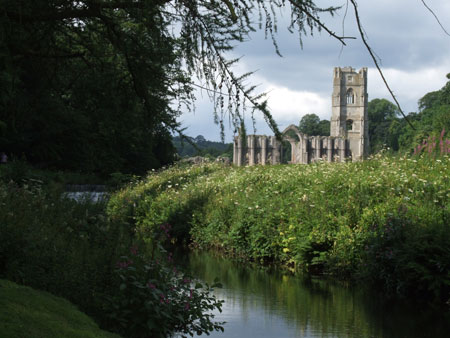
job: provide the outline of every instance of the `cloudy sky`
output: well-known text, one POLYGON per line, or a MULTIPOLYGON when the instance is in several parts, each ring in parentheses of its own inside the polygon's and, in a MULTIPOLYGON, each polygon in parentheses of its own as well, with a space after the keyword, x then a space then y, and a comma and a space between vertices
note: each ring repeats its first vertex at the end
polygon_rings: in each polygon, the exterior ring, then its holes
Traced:
MULTIPOLYGON (((256 71, 249 82, 259 85, 258 89, 262 92, 269 92, 268 99, 270 109, 281 130, 290 124, 298 124, 302 116, 309 113, 315 113, 323 119, 330 119, 331 109, 332 76, 334 67, 352 66, 358 70, 362 67, 368 67, 368 86, 369 100, 376 98, 384 98, 392 100, 359 36, 357 29, 353 8, 350 3, 345 17, 346 0, 317 0, 316 5, 324 7, 344 5, 343 9, 336 16, 322 15, 321 20, 338 35, 342 35, 344 23, 344 35, 358 37, 354 40, 346 40, 347 45, 342 48, 340 43, 326 32, 316 33, 312 36, 303 37, 303 49, 300 48, 297 35, 289 33, 287 29, 289 17, 288 10, 279 16, 277 40, 282 57, 277 56, 270 40, 265 40, 263 31, 254 32, 249 41, 236 46, 232 56, 243 56, 235 73, 256 71)), ((446 74, 450 72, 450 38, 442 29, 434 17, 424 6, 421 0, 358 0, 359 15, 370 45, 379 57, 386 78, 405 112, 417 111, 417 101, 428 92, 440 89, 447 81, 446 74)), ((183 114, 180 119, 187 135, 194 137, 201 134, 208 140, 220 140, 220 127, 214 124, 212 112, 213 106, 206 93, 199 90, 197 94, 196 111, 183 114)), ((450 0, 426 0, 427 5, 433 10, 446 30, 450 33, 450 0)), ((256 115, 256 133, 261 134, 273 134, 260 115, 256 115)), ((230 142, 233 135, 233 129, 226 129, 226 142, 230 142)), ((250 122, 248 124, 248 133, 253 133, 250 122)))

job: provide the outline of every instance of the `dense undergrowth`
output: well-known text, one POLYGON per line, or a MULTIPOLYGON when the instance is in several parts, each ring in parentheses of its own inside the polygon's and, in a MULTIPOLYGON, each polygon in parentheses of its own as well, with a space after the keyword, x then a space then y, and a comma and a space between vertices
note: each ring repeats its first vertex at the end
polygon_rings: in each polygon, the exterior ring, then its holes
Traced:
POLYGON ((415 157, 391 157, 380 154, 366 161, 354 163, 317 163, 309 165, 287 165, 232 168, 213 164, 188 167, 173 167, 167 170, 149 175, 145 180, 122 190, 112 197, 108 206, 108 213, 114 219, 132 223, 140 237, 151 243, 150 231, 162 223, 170 223, 175 230, 172 242, 185 242, 203 248, 216 248, 232 255, 259 262, 281 264, 300 270, 368 282, 388 292, 409 296, 413 295, 446 302, 450 297, 450 160, 447 154, 436 159, 415 157))
MULTIPOLYGON (((169 254, 164 248, 164 242, 170 240, 171 231, 168 225, 161 225, 148 234, 154 240, 147 246, 137 236, 129 221, 110 217, 106 213, 106 202, 94 203, 88 199, 75 201, 68 198, 54 185, 45 185, 39 180, 28 178, 16 182, 10 179, 4 180, 0 174, 0 277, 66 298, 96 320, 105 329, 116 332, 126 337, 166 337, 178 331, 182 336, 196 332, 203 333, 222 329, 220 323, 214 322, 211 310, 220 308, 222 302, 211 296, 210 287, 193 282, 176 269, 169 254)), ((55 336, 49 330, 41 336, 55 336)), ((12 331, 21 329, 12 327, 12 331)))

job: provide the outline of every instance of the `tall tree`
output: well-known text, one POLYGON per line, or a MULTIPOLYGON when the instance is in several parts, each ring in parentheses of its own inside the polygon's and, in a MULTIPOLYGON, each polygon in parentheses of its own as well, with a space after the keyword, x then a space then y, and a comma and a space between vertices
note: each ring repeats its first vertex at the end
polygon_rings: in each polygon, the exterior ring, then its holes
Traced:
POLYGON ((392 143, 389 129, 392 122, 396 117, 399 114, 397 106, 391 102, 385 99, 377 99, 379 98, 371 100, 368 104, 369 130, 369 135, 371 150, 371 152, 377 152, 385 146, 393 148, 398 151, 398 145, 392 143))
POLYGON ((319 116, 315 114, 307 114, 302 117, 299 123, 299 131, 305 134, 313 136, 313 135, 326 136, 330 136, 330 122, 327 120, 320 120, 319 116))
MULTIPOLYGON (((408 114, 408 118, 414 129, 410 128, 407 122, 404 118, 398 118, 396 106, 387 100, 381 99, 375 99, 369 102, 369 129, 371 146, 373 151, 379 150, 384 144, 390 147, 394 150, 411 151, 414 147, 433 136, 438 140, 442 131, 448 132, 450 128, 450 81, 447 81, 446 85, 439 90, 427 93, 418 102, 419 112, 412 112, 408 114)), ((450 80, 449 73, 446 77, 450 80)))
POLYGON ((2 111, 0 127, 7 130, 1 139, 2 147, 16 154, 23 152, 33 161, 61 166, 68 163, 68 157, 73 159, 70 167, 79 168, 91 167, 96 170, 124 170, 139 158, 148 156, 147 165, 156 165, 165 161, 156 155, 162 144, 161 139, 167 140, 168 132, 180 130, 176 118, 180 111, 179 102, 191 103, 193 99, 190 76, 196 76, 215 102, 214 118, 222 126, 227 113, 237 129, 240 125, 244 111, 250 107, 252 113, 259 110, 277 135, 278 129, 261 95, 252 93, 255 87, 245 87, 244 80, 251 74, 237 75, 230 68, 238 60, 227 60, 224 55, 235 43, 243 40, 259 24, 271 39, 277 53, 275 8, 287 6, 292 10, 290 30, 299 32, 299 38, 308 31, 325 30, 344 44, 345 37, 338 36, 328 29, 321 19, 322 14, 335 14, 337 7, 320 8, 311 0, 238 0, 233 2, 226 0, 34 0, 1 0, 1 13, 0 22, 1 37, 0 73, 2 90, 0 101, 2 111), (85 145, 81 146, 82 140, 90 134, 96 134, 85 145), (100 168, 101 161, 107 161, 112 168, 100 168), (79 144, 78 150, 65 148, 74 144, 79 144))
POLYGON ((3 15, 0 24, 2 35, 0 66, 1 81, 0 120, 3 127, 0 147, 17 156, 25 155, 30 161, 41 165, 103 173, 118 171, 139 172, 170 162, 174 149, 171 145, 169 131, 178 127, 176 120, 177 112, 170 107, 171 98, 189 96, 189 86, 182 91, 175 86, 185 84, 186 80, 180 69, 173 39, 167 34, 166 24, 157 14, 157 4, 146 4, 147 17, 141 18, 139 13, 143 11, 131 8, 127 11, 109 1, 88 1, 84 2, 62 1, 2 1, 3 15))

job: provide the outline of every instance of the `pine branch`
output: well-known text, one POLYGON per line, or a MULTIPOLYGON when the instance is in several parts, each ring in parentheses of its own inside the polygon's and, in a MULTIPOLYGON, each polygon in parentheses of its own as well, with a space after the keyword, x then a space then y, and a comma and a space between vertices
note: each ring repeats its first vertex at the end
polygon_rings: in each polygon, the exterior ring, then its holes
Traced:
POLYGON ((319 27, 323 29, 327 32, 333 37, 338 40, 344 45, 346 46, 345 39, 356 39, 356 37, 351 37, 339 36, 334 32, 333 32, 324 24, 319 19, 309 12, 307 8, 304 7, 304 6, 297 3, 296 0, 288 0, 291 4, 294 7, 298 9, 303 13, 310 19, 316 23, 319 27))

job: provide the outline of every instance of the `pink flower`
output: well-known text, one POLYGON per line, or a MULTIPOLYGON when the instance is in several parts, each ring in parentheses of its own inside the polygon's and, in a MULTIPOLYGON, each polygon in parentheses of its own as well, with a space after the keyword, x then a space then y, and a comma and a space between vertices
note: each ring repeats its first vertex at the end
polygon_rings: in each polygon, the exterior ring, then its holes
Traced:
POLYGON ((147 285, 149 289, 154 289, 157 287, 152 283, 150 282, 149 281, 147 285))
POLYGON ((186 303, 184 309, 185 310, 189 310, 190 308, 190 304, 188 303, 186 303))
POLYGON ((131 260, 126 261, 128 262, 117 262, 116 266, 119 268, 124 269, 122 268, 126 268, 132 264, 134 262, 131 260))

